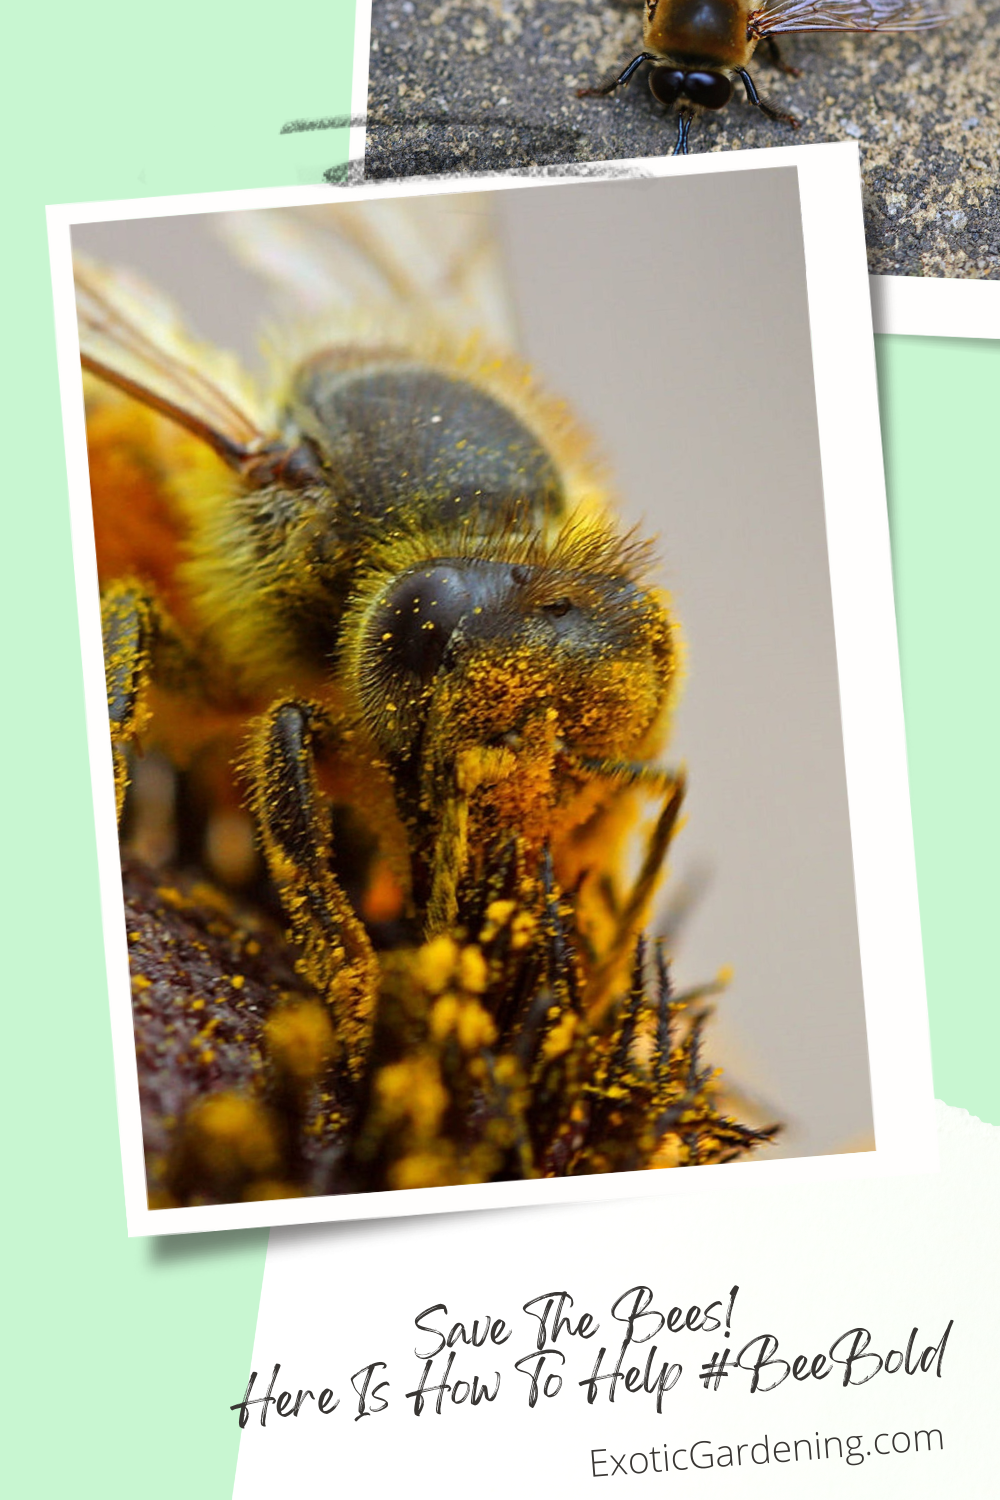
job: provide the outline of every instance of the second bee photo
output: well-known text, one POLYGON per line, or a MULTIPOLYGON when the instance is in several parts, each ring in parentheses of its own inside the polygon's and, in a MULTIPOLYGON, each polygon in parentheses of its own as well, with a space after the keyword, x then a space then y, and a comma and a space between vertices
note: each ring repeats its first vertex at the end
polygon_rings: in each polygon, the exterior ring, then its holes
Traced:
POLYGON ((933 1153, 932 1095, 861 198, 854 144, 638 163, 596 177, 330 187, 51 207, 49 228, 128 1233, 153 1234, 664 1193, 720 1198, 732 1173, 820 1181, 920 1168, 933 1153))

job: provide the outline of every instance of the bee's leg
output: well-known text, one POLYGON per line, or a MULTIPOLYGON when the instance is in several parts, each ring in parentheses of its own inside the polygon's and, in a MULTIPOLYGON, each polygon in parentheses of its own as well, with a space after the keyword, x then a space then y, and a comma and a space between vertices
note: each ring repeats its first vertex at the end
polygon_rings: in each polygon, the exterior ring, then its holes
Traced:
POLYGON ((622 786, 641 785, 653 790, 669 789, 677 779, 677 774, 665 768, 644 762, 630 762, 591 757, 580 757, 575 759, 566 758, 568 765, 579 768, 593 776, 610 781, 622 786))
POLYGON ((457 917, 458 885, 467 862, 469 801, 464 791, 457 788, 446 800, 434 852, 430 899, 428 903, 427 931, 429 935, 447 930, 455 925, 457 917))
POLYGON ((468 830, 471 799, 481 786, 503 780, 518 773, 518 760, 508 747, 476 746, 462 751, 458 756, 443 799, 443 811, 433 851, 426 927, 428 936, 452 929, 457 921, 459 884, 469 862, 468 830))
POLYGON ((153 679, 167 688, 174 687, 189 693, 203 689, 199 664, 153 593, 137 580, 117 580, 104 591, 101 604, 103 645, 109 718, 112 743, 117 817, 121 819, 128 783, 128 748, 139 739, 149 724, 148 692, 153 679))
POLYGON ((655 60, 653 54, 643 52, 634 58, 620 74, 595 87, 576 90, 578 98, 604 96, 609 95, 619 87, 627 83, 638 68, 643 62, 655 60))
POLYGON ((677 118, 678 122, 676 143, 672 155, 689 154, 688 145, 688 137, 694 114, 686 110, 679 110, 677 118))
POLYGON ((310 983, 330 1003, 348 1069, 355 1079, 360 1075, 370 1042, 377 985, 377 964, 368 935, 332 872, 330 821, 316 778, 316 750, 331 736, 332 726, 323 709, 315 704, 287 700, 276 703, 254 726, 242 767, 250 784, 250 800, 268 869, 278 889, 295 938, 303 951, 299 967, 310 983))
POLYGON ((653 891, 675 831, 686 789, 685 776, 681 772, 668 783, 662 808, 649 840, 640 871, 624 904, 618 925, 619 933, 617 938, 623 949, 631 946, 634 931, 643 919, 647 903, 653 891))
POLYGON ((627 897, 618 913, 614 931, 589 984, 587 1000, 590 1007, 600 1006, 606 998, 609 984, 626 955, 631 952, 676 829, 686 787, 683 774, 678 774, 669 785, 662 808, 649 840, 640 870, 627 897))
POLYGON ((128 783, 127 747, 136 740, 148 722, 147 694, 153 639, 153 611, 149 600, 138 585, 115 583, 105 592, 101 604, 103 647, 112 748, 117 819, 121 820, 128 783))
POLYGON ((773 36, 768 36, 764 39, 767 47, 768 59, 772 66, 785 75, 797 78, 802 76, 802 71, 786 62, 783 57, 779 45, 773 36))
POLYGON ((775 121, 788 124, 795 129, 801 128, 801 120, 789 113, 777 109, 760 96, 748 72, 744 69, 737 69, 736 72, 743 82, 748 102, 761 110, 766 117, 775 121))

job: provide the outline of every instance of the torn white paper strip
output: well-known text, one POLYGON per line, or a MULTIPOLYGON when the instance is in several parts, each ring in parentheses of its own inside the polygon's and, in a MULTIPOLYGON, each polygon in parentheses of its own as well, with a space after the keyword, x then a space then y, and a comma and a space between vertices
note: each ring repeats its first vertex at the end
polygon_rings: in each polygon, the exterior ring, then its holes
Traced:
POLYGON ((662 1491, 693 1495, 939 1497, 958 1484, 963 1500, 996 1495, 994 1448, 1000 1303, 995 1288, 1000 1199, 1000 1130, 939 1104, 940 1171, 921 1177, 804 1185, 779 1184, 745 1172, 713 1209, 659 1199, 273 1231, 268 1252, 235 1490, 237 1500, 284 1494, 381 1493, 411 1497, 601 1495, 613 1479, 627 1498, 662 1491))

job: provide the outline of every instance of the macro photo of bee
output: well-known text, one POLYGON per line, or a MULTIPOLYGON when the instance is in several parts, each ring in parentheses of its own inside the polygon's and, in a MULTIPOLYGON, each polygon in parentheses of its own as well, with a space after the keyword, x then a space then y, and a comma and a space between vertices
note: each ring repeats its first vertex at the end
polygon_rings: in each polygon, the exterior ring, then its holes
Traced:
POLYGON ((687 154, 691 122, 703 111, 719 111, 732 100, 734 86, 741 83, 748 103, 773 120, 799 130, 802 121, 763 97, 747 69, 760 43, 764 43, 771 66, 794 78, 800 72, 783 61, 777 36, 826 32, 883 33, 921 31, 944 24, 952 12, 941 0, 840 0, 832 5, 823 0, 766 0, 760 7, 738 0, 644 0, 643 50, 616 76, 598 86, 578 90, 579 97, 607 95, 624 85, 646 64, 650 65, 646 76, 651 96, 666 109, 676 106, 677 132, 674 154, 687 154))
MULTIPOLYGON (((859 149, 870 273, 978 279, 1000 277, 1000 110, 995 91, 1000 69, 1000 2, 971 5, 962 0, 746 0, 596 0, 584 5, 548 0, 373 0, 364 164, 366 181, 524 169, 561 163, 582 171, 592 162, 626 162, 658 156, 855 141, 859 149)), ((321 120, 285 121, 285 131, 320 129, 321 120)))
POLYGON ((685 778, 665 758, 684 663, 680 626, 653 572, 653 542, 621 521, 588 435, 519 357, 488 200, 466 194, 457 211, 423 198, 218 216, 232 256, 283 292, 294 311, 268 344, 268 378, 256 383, 234 358, 195 338, 165 298, 133 273, 79 254, 75 271, 103 637, 149 1200, 152 1208, 621 1171, 732 1160, 773 1139, 775 1128, 736 1119, 702 1050, 710 983, 676 990, 668 945, 649 922, 684 800, 685 778))

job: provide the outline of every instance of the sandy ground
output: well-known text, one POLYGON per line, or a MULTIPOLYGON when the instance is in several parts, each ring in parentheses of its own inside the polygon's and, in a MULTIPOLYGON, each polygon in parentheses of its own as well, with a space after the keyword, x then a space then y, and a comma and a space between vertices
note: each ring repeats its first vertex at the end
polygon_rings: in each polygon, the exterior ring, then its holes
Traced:
MULTIPOLYGON (((963 13, 940 31, 894 37, 817 35, 782 38, 784 60, 803 70, 797 80, 775 71, 761 49, 750 70, 762 94, 804 120, 799 132, 768 120, 738 97, 720 114, 703 113, 691 127, 690 150, 702 152, 854 138, 861 150, 870 270, 883 274, 1000 278, 1000 0, 963 13)), ((498 169, 663 154, 673 150, 676 124, 651 97, 642 74, 613 98, 577 99, 575 89, 593 85, 641 50, 641 9, 633 0, 374 0, 366 170, 371 178, 498 169)))

